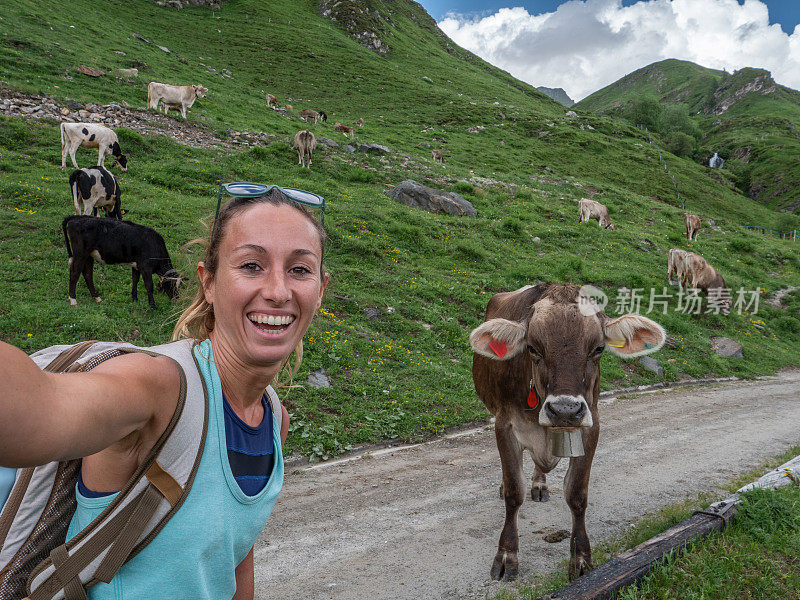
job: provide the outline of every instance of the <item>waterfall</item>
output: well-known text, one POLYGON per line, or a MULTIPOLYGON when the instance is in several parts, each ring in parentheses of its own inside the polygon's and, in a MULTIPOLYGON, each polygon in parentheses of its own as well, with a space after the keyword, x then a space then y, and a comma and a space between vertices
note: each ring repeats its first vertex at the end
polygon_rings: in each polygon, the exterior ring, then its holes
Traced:
POLYGON ((713 156, 708 163, 711 168, 719 168, 719 169, 723 168, 725 161, 715 152, 713 156))

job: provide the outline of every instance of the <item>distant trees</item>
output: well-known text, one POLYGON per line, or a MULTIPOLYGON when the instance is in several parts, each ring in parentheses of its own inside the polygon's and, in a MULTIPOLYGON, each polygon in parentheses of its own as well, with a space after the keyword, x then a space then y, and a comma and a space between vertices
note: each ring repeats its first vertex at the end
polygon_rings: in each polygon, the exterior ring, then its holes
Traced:
POLYGON ((693 155, 702 136, 699 126, 692 118, 686 105, 680 104, 662 105, 654 96, 640 96, 630 101, 623 111, 623 116, 637 125, 642 126, 662 137, 666 149, 677 156, 688 157, 693 155))

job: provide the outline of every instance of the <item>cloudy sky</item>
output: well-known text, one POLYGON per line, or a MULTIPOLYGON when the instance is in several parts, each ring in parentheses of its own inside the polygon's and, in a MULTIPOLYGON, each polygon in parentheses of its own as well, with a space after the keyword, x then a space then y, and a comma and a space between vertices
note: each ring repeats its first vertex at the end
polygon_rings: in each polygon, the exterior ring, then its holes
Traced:
POLYGON ((518 78, 534 85, 564 88, 571 98, 577 100, 648 64, 667 58, 688 60, 710 68, 732 71, 747 66, 769 69, 778 83, 800 90, 800 0, 423 0, 422 4, 437 21, 441 29, 457 43, 518 78))

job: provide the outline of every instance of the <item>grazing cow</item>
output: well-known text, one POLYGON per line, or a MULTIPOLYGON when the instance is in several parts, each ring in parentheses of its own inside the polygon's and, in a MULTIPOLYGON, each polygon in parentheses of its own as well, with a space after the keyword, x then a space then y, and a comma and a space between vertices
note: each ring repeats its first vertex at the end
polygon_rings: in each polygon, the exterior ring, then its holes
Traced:
POLYGON ((273 95, 267 92, 266 97, 266 102, 268 107, 277 107, 278 103, 277 98, 273 95))
POLYGON ((113 155, 114 161, 122 171, 127 171, 127 157, 122 154, 116 133, 112 130, 102 125, 91 123, 72 123, 62 122, 60 126, 62 157, 61 169, 66 169, 66 156, 70 156, 73 166, 79 168, 75 158, 75 153, 79 147, 92 148, 98 148, 98 166, 104 166, 105 154, 113 155))
POLYGON ((138 68, 120 68, 115 71, 119 77, 127 79, 131 79, 137 77, 138 77, 138 68))
POLYGON ((698 232, 701 227, 701 219, 697 216, 693 214, 689 213, 685 213, 684 219, 685 223, 687 240, 692 241, 696 241, 698 232))
POLYGON ((295 135, 292 148, 297 150, 300 165, 310 169, 312 155, 317 143, 314 134, 308 130, 302 130, 295 135))
POLYGON ((720 307, 722 314, 727 316, 730 312, 732 301, 729 290, 722 275, 717 271, 701 256, 688 251, 684 261, 685 275, 684 280, 687 287, 698 289, 706 292, 709 303, 720 307))
POLYGON ((92 215, 97 216, 97 208, 104 208, 106 216, 122 220, 121 203, 121 193, 119 185, 113 174, 103 167, 98 166, 76 170, 70 175, 69 182, 76 214, 92 215))
POLYGON ((492 579, 512 580, 517 576, 519 540, 516 516, 525 496, 523 478, 523 451, 531 452, 535 466, 531 491, 531 499, 537 503, 550 500, 546 476, 560 461, 550 447, 554 431, 580 431, 585 454, 571 457, 564 483, 565 498, 572 514, 571 553, 568 576, 573 579, 592 569, 591 549, 585 526, 590 470, 599 434, 598 399, 600 388, 600 360, 605 348, 624 359, 657 351, 663 344, 667 335, 660 325, 640 315, 630 314, 612 319, 581 300, 579 286, 542 283, 493 296, 488 303, 484 323, 471 332, 470 341, 473 352, 473 377, 476 391, 495 419, 495 433, 502 466, 502 492, 506 509, 505 522, 490 573, 492 579))
POLYGON ((349 133, 350 138, 354 138, 354 128, 350 126, 346 126, 338 122, 334 123, 334 129, 343 133, 347 138, 349 133))
POLYGON ((614 226, 610 220, 609 213, 607 207, 600 203, 589 199, 584 198, 579 201, 579 208, 580 216, 579 223, 587 221, 591 219, 596 219, 601 228, 613 230, 614 226))
POLYGON ((158 104, 162 101, 164 114, 167 114, 169 109, 179 110, 183 118, 186 119, 186 113, 187 109, 191 108, 197 98, 204 98, 208 90, 201 85, 181 86, 177 86, 153 81, 148 84, 148 108, 158 110, 158 104))
POLYGON ((356 123, 359 127, 363 127, 365 123, 365 121, 363 117, 360 117, 356 123))
POLYGON ((685 261, 688 253, 684 250, 676 248, 671 248, 668 253, 668 281, 671 282, 674 276, 678 283, 678 287, 685 287, 685 261))
POLYGON ((138 301, 137 290, 140 273, 144 282, 150 307, 155 310, 152 275, 157 274, 161 279, 157 287, 172 299, 177 297, 182 278, 173 267, 163 237, 151 228, 124 221, 86 216, 69 216, 61 223, 69 259, 69 300, 71 305, 76 305, 76 286, 81 273, 94 300, 99 303, 101 299, 93 283, 93 270, 94 258, 104 264, 129 264, 132 268, 132 300, 138 301))
POLYGON ((444 163, 444 159, 443 152, 440 150, 436 149, 432 149, 431 151, 432 157, 433 160, 442 163, 444 163))
POLYGON ((301 118, 307 122, 311 122, 312 121, 316 124, 321 118, 322 114, 314 110, 308 109, 304 109, 299 112, 301 118))
POLYGON ((288 104, 284 106, 284 110, 288 111, 292 111, 293 110, 293 106, 289 104, 288 104))

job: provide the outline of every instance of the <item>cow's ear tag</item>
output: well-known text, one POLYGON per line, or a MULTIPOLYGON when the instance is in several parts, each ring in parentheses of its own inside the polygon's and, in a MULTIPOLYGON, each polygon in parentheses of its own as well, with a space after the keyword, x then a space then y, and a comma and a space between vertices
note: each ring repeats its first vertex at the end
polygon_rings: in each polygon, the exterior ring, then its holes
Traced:
POLYGON ((489 343, 489 346, 494 353, 500 358, 502 358, 506 355, 507 351, 507 347, 505 342, 492 338, 489 343))
POLYGON ((538 404, 538 398, 534 387, 531 385, 527 399, 527 404, 531 409, 535 408, 538 404))
POLYGON ((625 342, 624 341, 620 342, 612 342, 608 341, 607 344, 608 345, 612 347, 619 348, 623 347, 625 344, 625 342))

